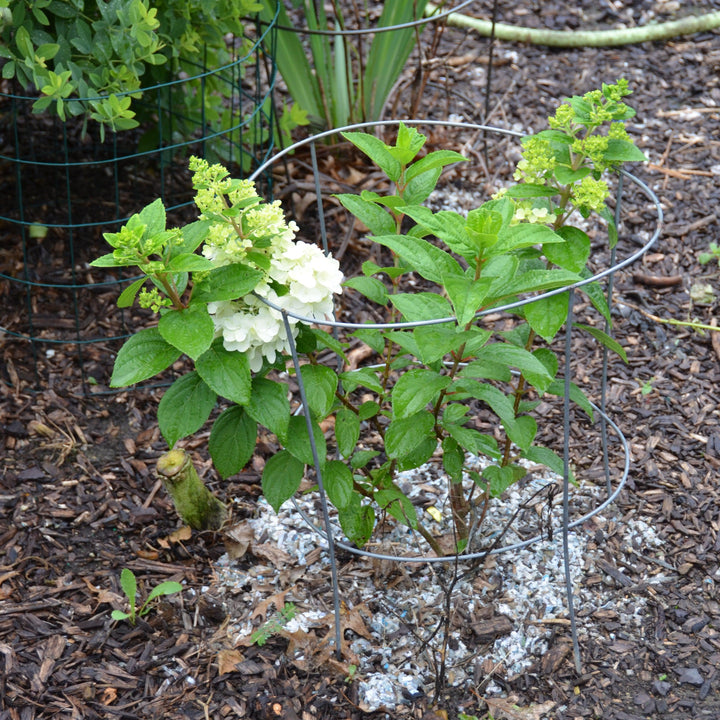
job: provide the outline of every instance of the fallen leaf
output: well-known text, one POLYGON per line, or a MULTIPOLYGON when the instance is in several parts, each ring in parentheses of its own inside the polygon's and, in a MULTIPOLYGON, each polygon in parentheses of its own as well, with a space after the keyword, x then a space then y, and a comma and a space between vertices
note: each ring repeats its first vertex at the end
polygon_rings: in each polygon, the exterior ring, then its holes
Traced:
POLYGON ((277 568, 283 568, 288 566, 292 561, 291 556, 276 545, 268 543, 261 544, 251 543, 250 548, 252 554, 259 558, 269 561, 277 568))
POLYGON ((113 703, 117 700, 117 690, 111 687, 107 687, 103 692, 102 697, 102 703, 107 706, 113 703))
POLYGON ((548 701, 539 705, 532 705, 529 707, 523 708, 515 704, 516 697, 511 696, 507 699, 501 698, 483 698, 495 720, 540 720, 552 710, 555 706, 555 702, 548 701))
POLYGON ((254 531, 247 522, 242 522, 233 525, 223 532, 223 537, 226 551, 231 561, 242 558, 246 553, 250 545, 254 539, 254 531))
POLYGON ((254 619, 258 617, 265 619, 267 612, 267 610, 270 605, 274 605, 277 610, 281 611, 285 604, 285 597, 291 588, 289 588, 283 591, 265 599, 259 602, 254 609, 251 615, 251 619, 254 619))
POLYGON ((242 653, 236 650, 229 650, 225 649, 218 652, 217 659, 219 676, 236 671, 236 666, 244 660, 244 657, 242 653))

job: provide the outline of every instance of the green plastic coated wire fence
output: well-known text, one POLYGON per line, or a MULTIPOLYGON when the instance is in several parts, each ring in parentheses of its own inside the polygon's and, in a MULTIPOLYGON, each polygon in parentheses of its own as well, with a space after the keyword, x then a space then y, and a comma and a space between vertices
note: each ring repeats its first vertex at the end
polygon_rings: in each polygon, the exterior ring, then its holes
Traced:
POLYGON ((160 196, 168 210, 168 227, 188 219, 194 207, 188 160, 192 154, 229 165, 234 175, 248 175, 272 154, 273 146, 276 23, 246 22, 247 37, 228 46, 237 48, 230 63, 218 69, 182 61, 165 83, 144 88, 137 104, 145 121, 136 129, 101 134, 97 123, 78 117, 61 122, 54 114, 31 112, 36 97, 29 97, 6 82, 0 88, 0 381, 12 382, 19 376, 24 384, 42 390, 53 374, 76 376, 78 364, 85 394, 106 391, 113 358, 124 338, 144 325, 143 311, 120 311, 114 304, 130 278, 113 268, 89 268, 89 262, 109 250, 102 233, 116 232, 129 217, 160 196))

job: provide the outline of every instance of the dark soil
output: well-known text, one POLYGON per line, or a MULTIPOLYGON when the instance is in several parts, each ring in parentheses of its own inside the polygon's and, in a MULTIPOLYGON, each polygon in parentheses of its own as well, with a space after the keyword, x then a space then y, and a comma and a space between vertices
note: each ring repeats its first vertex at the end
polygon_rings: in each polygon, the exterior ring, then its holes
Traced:
MULTIPOLYGON (((645 601, 643 631, 624 626, 613 613, 595 613, 599 639, 582 645, 583 672, 578 675, 566 650, 569 633, 561 625, 546 662, 518 678, 495 677, 515 704, 484 704, 481 691, 411 700, 401 708, 372 717, 455 718, 459 705, 483 718, 489 709, 496 718, 538 718, 532 706, 555 707, 546 716, 564 720, 595 717, 610 720, 720 718, 720 494, 716 483, 720 459, 719 373, 720 344, 714 335, 657 322, 648 315, 713 323, 719 302, 713 293, 702 302, 691 300, 690 288, 701 280, 718 292, 717 263, 701 266, 697 258, 717 236, 720 189, 720 37, 712 32, 666 42, 600 49, 564 50, 496 43, 487 123, 527 131, 540 129, 559 99, 626 76, 638 115, 630 130, 652 162, 636 172, 658 193, 667 217, 664 233, 651 253, 616 276, 616 338, 628 350, 629 364, 613 363, 608 406, 628 439, 632 454, 630 478, 616 505, 616 519, 590 541, 606 548, 604 571, 585 580, 645 601), (630 516, 646 520, 664 541, 662 557, 644 547, 629 550, 620 543, 618 527, 630 516), (647 581, 660 570, 671 579, 659 585, 647 581)), ((58 345, 53 358, 32 355, 26 343, 7 335, 2 338, 0 526, 0 720, 44 718, 361 718, 353 685, 333 662, 299 669, 285 652, 288 640, 275 637, 265 645, 235 648, 226 629, 229 619, 213 590, 213 562, 226 550, 221 536, 210 533, 180 533, 169 499, 153 475, 153 464, 165 448, 154 421, 161 388, 104 395, 117 345, 99 342, 82 349, 83 368, 73 345, 58 345), (110 620, 110 610, 126 608, 117 577, 124 566, 136 572, 143 595, 163 580, 182 580, 187 590, 164 600, 136 626, 110 620), (91 375, 99 385, 82 384, 91 375)), ((445 29, 420 107, 437 120, 456 114, 471 122, 483 119, 489 41, 459 29, 445 29)), ((659 20, 720 8, 720 2, 553 2, 499 3, 502 21, 558 29, 644 23, 651 9, 659 20)), ((203 433, 184 445, 193 452, 211 487, 224 499, 240 498, 236 513, 249 512, 260 491, 256 465, 223 483, 209 469, 203 433)), ((112 335, 123 333, 111 317, 117 288, 99 289, 79 310, 112 335)), ((23 312, 16 287, 2 280, 0 322, 6 328, 23 312)), ((647 207, 638 201, 625 225, 632 248, 645 241, 647 207)), ((597 375, 595 347, 576 346, 576 373, 581 384, 597 375)), ((18 267, 20 241, 4 224, 1 229, 3 268, 18 267)), ((73 318, 60 292, 45 320, 73 318)), ((492 2, 474 3, 473 14, 489 18, 492 2)), ((411 101, 410 73, 397 110, 411 101)), ((347 261, 357 263, 350 245, 347 261)))

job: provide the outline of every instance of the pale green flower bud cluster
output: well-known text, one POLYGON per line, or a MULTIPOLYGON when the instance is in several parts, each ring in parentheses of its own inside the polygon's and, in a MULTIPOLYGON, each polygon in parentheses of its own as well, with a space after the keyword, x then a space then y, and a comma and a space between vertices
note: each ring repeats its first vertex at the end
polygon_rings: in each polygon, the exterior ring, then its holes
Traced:
POLYGON ((574 187, 573 193, 573 197, 575 205, 582 209, 598 212, 605 208, 605 203, 610 194, 608 184, 602 180, 597 180, 591 176, 586 176, 579 184, 574 187))
POLYGON ((532 136, 523 140, 524 151, 522 158, 518 163, 513 178, 518 181, 536 184, 545 184, 555 167, 556 163, 555 154, 549 141, 536 136, 532 136))
POLYGON ((172 305, 172 301, 168 298, 161 296, 157 288, 152 288, 149 292, 146 288, 142 288, 139 293, 138 298, 138 303, 141 308, 150 309, 157 314, 162 307, 169 307, 172 305))

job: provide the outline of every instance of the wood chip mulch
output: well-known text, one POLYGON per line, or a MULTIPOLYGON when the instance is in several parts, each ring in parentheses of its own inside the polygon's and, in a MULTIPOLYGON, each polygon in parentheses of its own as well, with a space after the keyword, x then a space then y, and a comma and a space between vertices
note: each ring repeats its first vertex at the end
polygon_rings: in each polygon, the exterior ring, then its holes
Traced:
MULTIPOLYGON (((713 32, 673 41, 616 48, 559 51, 501 43, 496 47, 492 123, 537 128, 559 98, 625 75, 635 91, 636 138, 652 164, 637 171, 660 195, 668 222, 660 242, 642 261, 616 277, 616 336, 629 353, 628 365, 614 361, 608 406, 629 440, 632 469, 612 522, 592 526, 591 542, 604 551, 604 562, 584 583, 612 589, 619 597, 636 598, 642 607, 640 627, 626 625, 611 611, 594 611, 598 637, 582 645, 583 674, 574 672, 567 627, 558 624, 551 648, 542 665, 511 681, 495 676, 510 699, 482 698, 483 676, 476 692, 450 693, 432 710, 432 697, 415 699, 389 713, 361 714, 353 683, 330 665, 299 670, 285 654, 286 640, 272 637, 266 645, 234 648, 228 636, 226 611, 214 596, 212 563, 226 550, 220 537, 208 533, 180 534, 170 503, 152 475, 153 463, 164 449, 154 419, 161 390, 147 389, 116 394, 84 393, 76 353, 60 345, 54 358, 38 356, 41 386, 37 391, 33 359, 26 345, 7 336, 1 338, 0 427, 0 720, 55 718, 234 718, 337 719, 371 717, 455 718, 460 705, 483 717, 488 709, 497 718, 540 718, 533 708, 553 708, 547 716, 561 720, 592 718, 615 720, 720 718, 720 492, 717 479, 720 466, 720 345, 715 335, 659 323, 648 315, 713 324, 718 305, 718 264, 699 265, 697 258, 717 236, 720 193, 720 38, 713 32), (118 580, 123 566, 134 570, 143 596, 162 580, 182 580, 186 590, 163 600, 135 625, 111 620, 110 610, 127 608, 118 580), (631 517, 645 520, 662 540, 661 549, 626 545, 618 528, 631 517), (701 280, 712 292, 702 303, 691 300, 691 289, 701 280)), ((447 29, 431 80, 452 92, 431 89, 431 112, 444 116, 453 111, 475 121, 482 105, 487 42, 460 30, 447 29), (452 61, 473 54, 472 64, 452 61)), ((620 13, 655 6, 668 17, 676 3, 566 3, 559 0, 541 5, 551 27, 598 5, 620 13)), ((222 498, 239 498, 250 506, 259 493, 257 469, 220 484, 208 470, 205 477, 222 498)), ((113 345, 85 347, 83 357, 102 390, 110 371, 113 345)), ((596 377, 598 361, 594 348, 576 347, 579 382, 596 377)), ((525 8, 502 8, 504 21, 531 24, 540 17, 532 2, 525 8)), ((2 326, 19 311, 13 289, 0 282, 2 326)), ((640 203, 626 226, 640 241, 646 209, 640 203)), ((718 2, 687 2, 682 13, 720 7, 718 2)), ((188 446, 207 472, 201 436, 188 446)), ((97 295, 97 309, 113 305, 111 292, 97 295)), ((477 2, 476 15, 489 18, 491 2, 477 2)), ((3 227, 0 233, 7 248, 18 241, 3 227)), ((592 22, 613 22, 612 13, 605 16, 591 15, 592 22)), ((68 316, 60 298, 56 317, 68 316)))

